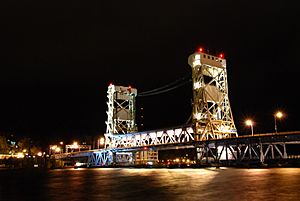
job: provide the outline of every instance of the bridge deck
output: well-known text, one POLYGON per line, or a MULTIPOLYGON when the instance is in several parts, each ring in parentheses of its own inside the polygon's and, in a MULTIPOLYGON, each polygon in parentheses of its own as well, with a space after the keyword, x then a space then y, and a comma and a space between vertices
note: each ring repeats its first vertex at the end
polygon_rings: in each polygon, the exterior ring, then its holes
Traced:
MULTIPOLYGON (((223 145, 227 144, 227 145, 259 143, 270 143, 277 144, 275 143, 296 144, 300 144, 300 131, 293 131, 291 132, 270 133, 266 133, 251 135, 246 135, 233 138, 215 139, 201 141, 187 140, 182 142, 178 142, 169 140, 167 140, 163 143, 152 144, 150 143, 141 143, 137 146, 132 146, 125 147, 126 143, 121 147, 116 147, 105 149, 95 149, 86 151, 76 152, 72 152, 59 154, 55 154, 54 157, 57 159, 75 157, 87 157, 93 153, 98 152, 110 151, 115 152, 137 151, 146 150, 160 150, 181 149, 194 148, 202 144, 208 144, 215 143, 219 145, 223 145)), ((177 131, 179 132, 176 133, 174 128, 172 134, 182 134, 185 130, 183 129, 177 131)), ((136 134, 146 134, 148 133, 143 132, 142 132, 136 134)), ((165 130, 165 134, 167 135, 169 130, 165 130)), ((134 136, 134 132, 128 135, 130 136, 134 136)), ((164 131, 159 130, 162 136, 164 131)), ((152 131, 149 133, 157 133, 157 131, 152 131)), ((126 134, 122 136, 126 138, 126 134)), ((190 135, 192 133, 187 133, 190 135)))

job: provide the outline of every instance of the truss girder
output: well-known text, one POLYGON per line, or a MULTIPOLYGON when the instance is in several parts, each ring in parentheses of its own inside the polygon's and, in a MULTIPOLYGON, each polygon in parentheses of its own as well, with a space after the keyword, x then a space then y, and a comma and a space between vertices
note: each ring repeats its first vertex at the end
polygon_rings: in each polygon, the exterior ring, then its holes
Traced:
POLYGON ((184 126, 176 128, 159 130, 152 131, 148 131, 135 133, 123 134, 119 135, 113 134, 105 134, 105 137, 106 147, 113 148, 122 148, 151 146, 160 145, 166 145, 178 143, 185 143, 190 142, 194 140, 193 130, 192 127, 188 126, 189 127, 184 126))
POLYGON ((92 167, 107 166, 111 165, 113 161, 113 153, 109 150, 101 150, 99 151, 95 151, 90 154, 88 158, 88 166, 92 167))
POLYGON ((248 162, 252 160, 256 160, 263 164, 266 160, 285 159, 289 157, 285 146, 290 143, 281 142, 265 142, 263 143, 252 143, 244 144, 246 143, 236 144, 232 144, 224 143, 220 144, 212 143, 205 143, 200 147, 198 149, 198 160, 202 160, 206 157, 210 156, 214 161, 216 163, 224 162, 233 161, 237 163, 248 162), (230 154, 231 157, 229 157, 229 152, 230 154), (223 158, 220 157, 223 156, 223 158))
POLYGON ((166 129, 119 135, 115 135, 105 134, 107 146, 106 149, 56 154, 52 155, 51 157, 57 160, 68 158, 74 158, 87 157, 89 166, 108 166, 112 164, 114 159, 113 155, 119 153, 124 156, 123 159, 128 162, 133 161, 130 151, 143 150, 144 146, 159 147, 159 149, 190 148, 196 148, 198 162, 202 162, 203 158, 207 162, 209 158, 213 158, 213 162, 222 164, 231 163, 236 164, 254 162, 267 163, 271 160, 298 159, 300 155, 294 155, 286 150, 288 146, 300 145, 300 131, 289 132, 258 134, 251 136, 242 136, 235 138, 231 138, 212 140, 208 140, 199 142, 194 140, 193 128, 190 126, 175 127, 177 128, 166 129), (159 146, 161 145, 171 145, 169 146, 159 146))

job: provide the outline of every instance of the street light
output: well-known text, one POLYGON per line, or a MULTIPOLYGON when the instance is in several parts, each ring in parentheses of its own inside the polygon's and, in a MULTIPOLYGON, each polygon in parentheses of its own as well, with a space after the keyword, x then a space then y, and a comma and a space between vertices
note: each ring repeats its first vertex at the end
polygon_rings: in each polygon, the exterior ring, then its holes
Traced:
POLYGON ((251 127, 251 132, 253 137, 253 121, 249 119, 245 121, 245 123, 246 125, 251 127))
POLYGON ((283 117, 283 113, 281 111, 277 111, 274 115, 274 121, 275 133, 277 133, 277 118, 280 119, 283 117))
POLYGON ((104 137, 101 137, 97 139, 97 145, 98 149, 103 148, 104 147, 105 141, 104 137))
POLYGON ((101 147, 103 144, 104 146, 105 141, 103 137, 101 137, 99 142, 100 142, 101 147))

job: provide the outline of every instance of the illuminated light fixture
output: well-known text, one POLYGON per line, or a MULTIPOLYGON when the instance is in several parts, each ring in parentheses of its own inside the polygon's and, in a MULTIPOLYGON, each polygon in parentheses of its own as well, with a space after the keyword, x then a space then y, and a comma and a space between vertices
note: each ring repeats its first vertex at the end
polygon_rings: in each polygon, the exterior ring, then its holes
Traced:
POLYGON ((17 153, 17 158, 24 158, 25 157, 23 153, 22 152, 18 152, 20 153, 17 153))
POLYGON ((153 163, 154 162, 150 161, 146 163, 149 165, 153 165, 153 163))
POLYGON ((203 52, 204 50, 201 46, 198 50, 199 52, 203 52))
POLYGON ((128 89, 128 91, 131 93, 132 88, 129 84, 128 89))
POLYGON ((109 86, 113 86, 113 83, 110 83, 109 86))
POLYGON ((277 133, 277 121, 275 120, 283 118, 284 114, 280 111, 277 111, 274 115, 274 119, 275 129, 275 133, 277 133))
POLYGON ((147 147, 142 148, 145 150, 147 150, 147 147))
POLYGON ((100 145, 104 145, 105 143, 105 141, 103 137, 102 138, 101 137, 99 141, 100 145))
POLYGON ((277 118, 282 118, 283 117, 283 113, 280 111, 279 111, 275 114, 277 118))
POLYGON ((249 119, 245 121, 245 124, 248 126, 254 125, 253 124, 252 120, 249 119))
POLYGON ((197 120, 201 119, 201 113, 197 113, 196 112, 195 117, 197 120))
POLYGON ((222 53, 220 53, 219 56, 220 58, 224 58, 224 54, 222 53))
POLYGON ((193 63, 193 67, 201 65, 201 64, 200 60, 195 60, 193 63))
POLYGON ((57 153, 61 151, 61 148, 60 147, 56 147, 55 152, 57 153))
POLYGON ((248 127, 249 125, 251 129, 251 133, 253 137, 253 121, 249 119, 245 121, 245 123, 248 127))
POLYGON ((197 89, 201 87, 201 83, 199 82, 195 82, 194 85, 194 89, 197 89))

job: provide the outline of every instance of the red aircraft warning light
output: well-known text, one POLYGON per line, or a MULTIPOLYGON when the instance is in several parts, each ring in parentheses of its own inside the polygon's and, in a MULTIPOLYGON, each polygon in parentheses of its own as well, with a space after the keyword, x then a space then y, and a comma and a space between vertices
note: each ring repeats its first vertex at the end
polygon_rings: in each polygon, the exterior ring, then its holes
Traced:
POLYGON ((222 53, 220 53, 219 56, 220 58, 224 58, 224 54, 222 53))
POLYGON ((199 53, 200 52, 204 52, 204 50, 201 46, 200 48, 198 48, 199 53))
POLYGON ((132 89, 131 85, 129 85, 127 90, 131 93, 132 89))

